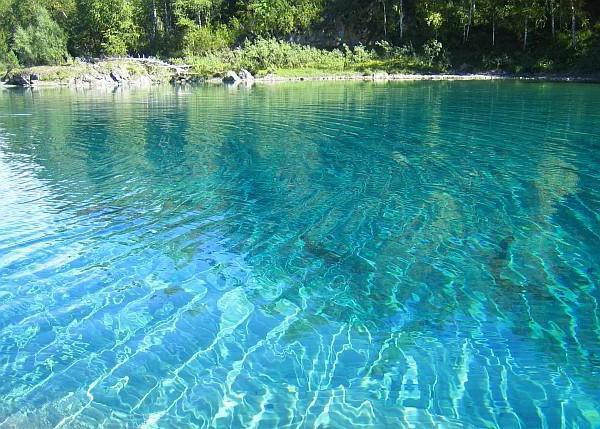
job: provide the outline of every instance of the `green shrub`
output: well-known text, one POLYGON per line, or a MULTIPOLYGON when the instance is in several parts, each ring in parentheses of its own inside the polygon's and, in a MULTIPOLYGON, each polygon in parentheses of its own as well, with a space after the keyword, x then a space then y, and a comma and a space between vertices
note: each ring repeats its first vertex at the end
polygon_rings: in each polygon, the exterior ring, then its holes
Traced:
POLYGON ((600 23, 594 27, 593 31, 581 32, 580 39, 578 57, 576 60, 576 64, 579 69, 586 72, 600 73, 600 23))
POLYGON ((419 70, 427 70, 438 71, 446 68, 447 57, 440 42, 436 42, 428 53, 428 57, 424 59, 417 56, 411 46, 393 49, 389 44, 380 43, 377 48, 383 52, 378 54, 376 50, 360 45, 353 48, 346 46, 341 49, 326 50, 303 45, 271 39, 260 38, 253 41, 247 41, 243 47, 234 49, 219 49, 197 55, 188 55, 185 61, 193 66, 194 72, 207 76, 223 74, 228 70, 237 70, 245 68, 255 73, 265 73, 286 70, 306 70, 313 74, 320 70, 326 73, 335 72, 369 72, 385 70, 389 72, 411 72, 419 70))
POLYGON ((482 61, 482 65, 485 70, 504 71, 513 71, 513 64, 511 59, 508 55, 504 53, 505 54, 489 55, 483 55, 482 61))
POLYGON ((537 60, 532 69, 536 72, 548 72, 553 70, 555 66, 554 61, 550 59, 546 58, 542 58, 538 60, 537 60))
POLYGON ((362 45, 355 46, 354 48, 350 48, 346 45, 344 45, 344 54, 347 67, 350 66, 370 61, 378 57, 377 56, 376 52, 368 49, 362 45))
POLYGON ((209 52, 213 52, 227 48, 234 44, 236 38, 236 34, 235 30, 224 25, 208 26, 200 27, 195 25, 188 28, 183 38, 183 50, 184 54, 190 56, 202 54, 209 52))
POLYGON ((200 56, 187 57, 184 62, 192 66, 192 71, 203 76, 209 76, 222 75, 229 70, 239 70, 241 67, 239 57, 239 50, 231 50, 228 49, 216 52, 210 52, 200 56))
POLYGON ((280 68, 311 68, 339 70, 344 68, 344 55, 338 50, 329 51, 292 43, 278 41, 274 39, 259 39, 245 45, 241 52, 241 61, 244 66, 254 71, 263 70, 270 70, 280 68))
POLYGON ((435 63, 438 63, 443 65, 447 64, 446 54, 444 50, 443 46, 441 42, 435 39, 430 39, 423 46, 424 55, 430 67, 435 63))
POLYGON ((399 57, 416 57, 416 53, 412 43, 407 44, 403 46, 396 46, 391 44, 387 41, 379 41, 375 43, 375 50, 381 59, 391 59, 399 57))

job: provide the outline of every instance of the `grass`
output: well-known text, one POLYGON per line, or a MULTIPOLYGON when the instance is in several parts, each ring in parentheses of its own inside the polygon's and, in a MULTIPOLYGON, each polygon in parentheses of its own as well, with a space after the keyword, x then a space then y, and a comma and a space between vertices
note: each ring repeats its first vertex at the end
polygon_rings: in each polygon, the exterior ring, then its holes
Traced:
POLYGON ((38 75, 40 81, 47 82, 57 81, 62 82, 85 74, 88 70, 86 66, 82 64, 70 64, 72 65, 56 66, 39 66, 30 68, 25 70, 38 75))

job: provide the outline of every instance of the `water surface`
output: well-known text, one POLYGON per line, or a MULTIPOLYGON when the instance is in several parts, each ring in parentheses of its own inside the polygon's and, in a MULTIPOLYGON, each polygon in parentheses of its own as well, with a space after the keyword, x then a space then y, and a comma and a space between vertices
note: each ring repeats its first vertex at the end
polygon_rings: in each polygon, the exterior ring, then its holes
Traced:
POLYGON ((121 427, 344 428, 600 428, 600 86, 501 82, 423 82, 383 84, 358 83, 298 84, 233 89, 222 87, 107 91, 0 91, 0 428, 117 428, 121 427))

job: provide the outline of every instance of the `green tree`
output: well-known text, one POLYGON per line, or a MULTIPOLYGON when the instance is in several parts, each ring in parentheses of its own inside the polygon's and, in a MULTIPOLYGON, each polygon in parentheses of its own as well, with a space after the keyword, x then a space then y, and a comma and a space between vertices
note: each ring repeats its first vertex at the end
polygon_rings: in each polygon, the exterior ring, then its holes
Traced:
POLYGON ((480 5, 479 9, 482 13, 484 21, 491 28, 491 43, 492 47, 496 47, 497 30, 501 22, 508 16, 510 9, 506 0, 486 0, 480 1, 480 5))
POLYGON ((210 23, 214 13, 223 4, 222 0, 174 0, 174 11, 178 26, 187 28, 196 25, 201 27, 210 23))
MULTIPOLYGON (((64 61, 68 54, 77 55, 120 55, 141 53, 168 56, 195 56, 213 54, 244 40, 276 39, 277 43, 285 40, 310 41, 333 48, 363 44, 362 51, 371 53, 369 46, 386 41, 386 61, 395 56, 416 59, 413 46, 427 47, 426 64, 433 57, 453 58, 456 64, 506 64, 519 70, 519 64, 561 64, 566 67, 597 63, 597 48, 600 37, 600 2, 596 0, 0 0, 0 63, 14 64, 18 59, 25 64, 46 64, 64 61), (527 54, 515 53, 520 46, 527 54)), ((287 44, 278 46, 280 53, 287 50, 287 44)), ((229 59, 237 56, 229 52, 229 59)))
POLYGON ((69 56, 67 49, 67 36, 61 27, 51 18, 49 13, 44 7, 38 6, 34 11, 34 18, 32 23, 26 27, 17 26, 14 36, 13 49, 20 63, 26 65, 33 65, 42 64, 49 65, 63 63, 69 56))
POLYGON ((135 50, 138 43, 139 29, 135 22, 135 5, 129 0, 77 0, 77 22, 74 26, 77 32, 75 50, 85 54, 91 54, 124 55, 135 50))
POLYGON ((323 8, 324 2, 321 0, 250 0, 245 8, 242 12, 242 20, 248 28, 251 35, 272 36, 286 36, 292 33, 307 29, 320 18, 323 8))
POLYGON ((523 48, 524 50, 528 48, 530 34, 532 30, 535 30, 543 25, 545 18, 545 10, 543 2, 539 0, 517 0, 513 6, 517 20, 523 23, 523 48))
POLYGON ((439 34, 438 34, 441 27, 442 27, 444 20, 441 13, 437 12, 430 12, 426 18, 427 25, 433 29, 435 33, 435 38, 437 39, 439 34))

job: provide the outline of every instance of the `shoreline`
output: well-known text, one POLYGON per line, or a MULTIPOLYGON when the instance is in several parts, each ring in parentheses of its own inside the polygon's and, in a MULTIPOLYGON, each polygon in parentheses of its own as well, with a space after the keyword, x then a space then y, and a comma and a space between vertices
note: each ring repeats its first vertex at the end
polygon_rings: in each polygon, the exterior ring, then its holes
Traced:
POLYGON ((406 81, 480 81, 503 80, 551 82, 568 82, 591 83, 600 83, 600 77, 561 75, 516 75, 497 73, 451 73, 438 73, 434 74, 418 73, 410 74, 402 73, 362 75, 360 74, 345 76, 328 75, 301 77, 270 76, 255 78, 256 82, 263 83, 291 82, 314 81, 362 81, 366 82, 371 81, 385 82, 406 81))
POLYGON ((192 73, 184 66, 179 66, 155 60, 129 59, 110 59, 92 63, 80 63, 64 66, 38 66, 6 73, 0 84, 0 88, 45 88, 58 87, 89 88, 144 87, 162 84, 169 84, 173 86, 195 84, 210 84, 239 85, 287 83, 298 82, 352 81, 360 82, 457 81, 480 81, 503 80, 539 82, 590 83, 600 83, 600 74, 581 75, 568 73, 528 74, 520 75, 495 71, 468 73, 459 72, 437 73, 393 73, 381 72, 365 73, 353 72, 341 73, 324 71, 315 75, 302 75, 302 69, 298 69, 298 75, 278 75, 273 73, 255 77, 246 71, 242 80, 234 71, 226 72, 226 77, 218 76, 209 78, 192 73))

